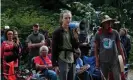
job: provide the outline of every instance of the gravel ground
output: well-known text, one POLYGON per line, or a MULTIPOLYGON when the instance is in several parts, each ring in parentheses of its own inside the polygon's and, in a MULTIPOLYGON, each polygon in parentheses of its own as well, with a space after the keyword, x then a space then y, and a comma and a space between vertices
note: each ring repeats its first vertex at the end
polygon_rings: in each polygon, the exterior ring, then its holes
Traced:
POLYGON ((128 75, 128 79, 126 80, 133 80, 133 70, 129 70, 128 75))

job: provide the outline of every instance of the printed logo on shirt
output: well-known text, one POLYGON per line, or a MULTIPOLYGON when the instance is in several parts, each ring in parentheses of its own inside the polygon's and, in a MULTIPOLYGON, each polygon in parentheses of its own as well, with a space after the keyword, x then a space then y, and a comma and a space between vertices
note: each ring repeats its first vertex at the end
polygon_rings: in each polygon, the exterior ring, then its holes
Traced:
POLYGON ((103 46, 105 49, 109 49, 112 48, 113 40, 112 40, 108 38, 104 38, 103 41, 103 46))

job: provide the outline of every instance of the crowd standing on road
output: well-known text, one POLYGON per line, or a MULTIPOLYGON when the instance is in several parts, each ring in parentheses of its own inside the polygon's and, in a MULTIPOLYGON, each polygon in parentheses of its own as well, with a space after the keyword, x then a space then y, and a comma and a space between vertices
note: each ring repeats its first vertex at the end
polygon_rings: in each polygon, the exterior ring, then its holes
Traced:
POLYGON ((71 11, 67 10, 65 10, 60 13, 59 25, 61 25, 53 32, 52 37, 53 38, 49 38, 48 31, 40 32, 39 28, 40 28, 39 24, 37 23, 32 26, 33 32, 29 35, 25 41, 25 44, 27 44, 26 48, 23 45, 19 39, 17 30, 12 30, 9 26, 5 26, 5 27, 1 34, 1 54, 2 66, 1 68, 2 72, 2 76, 1 76, 3 80, 21 80, 16 73, 16 71, 19 71, 19 66, 21 66, 20 61, 24 51, 26 51, 25 49, 28 49, 28 60, 27 64, 27 69, 32 70, 30 76, 24 80, 30 80, 34 79, 39 80, 89 80, 126 80, 125 76, 123 71, 121 71, 121 66, 119 60, 118 55, 121 55, 123 64, 125 65, 130 61, 128 61, 130 53, 131 47, 130 39, 126 28, 121 28, 118 34, 118 30, 113 29, 113 25, 115 21, 115 20, 111 18, 107 15, 104 15, 100 25, 100 27, 93 27, 93 32, 88 39, 88 35, 85 29, 89 26, 86 25, 84 18, 77 27, 77 25, 70 25, 70 24, 72 20, 72 15, 71 11), (32 71, 35 70, 35 72, 32 71))

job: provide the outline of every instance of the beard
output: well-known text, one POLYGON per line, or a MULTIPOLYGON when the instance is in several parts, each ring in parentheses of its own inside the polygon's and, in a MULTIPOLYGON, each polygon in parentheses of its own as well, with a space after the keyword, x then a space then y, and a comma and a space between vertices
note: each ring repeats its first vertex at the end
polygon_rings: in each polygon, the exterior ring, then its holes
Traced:
POLYGON ((38 35, 39 31, 33 31, 34 36, 35 35, 38 35))

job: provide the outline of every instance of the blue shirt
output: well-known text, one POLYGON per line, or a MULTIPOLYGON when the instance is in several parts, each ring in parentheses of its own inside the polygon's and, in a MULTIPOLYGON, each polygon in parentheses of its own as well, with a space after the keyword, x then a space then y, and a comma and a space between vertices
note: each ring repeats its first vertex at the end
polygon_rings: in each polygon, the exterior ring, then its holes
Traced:
POLYGON ((76 61, 76 70, 80 69, 83 65, 83 62, 81 58, 77 58, 76 61))

